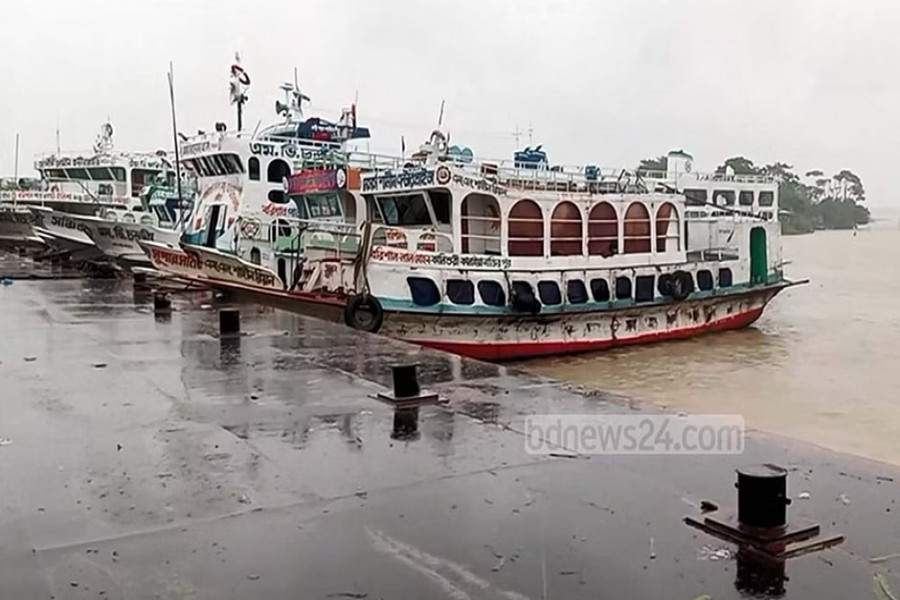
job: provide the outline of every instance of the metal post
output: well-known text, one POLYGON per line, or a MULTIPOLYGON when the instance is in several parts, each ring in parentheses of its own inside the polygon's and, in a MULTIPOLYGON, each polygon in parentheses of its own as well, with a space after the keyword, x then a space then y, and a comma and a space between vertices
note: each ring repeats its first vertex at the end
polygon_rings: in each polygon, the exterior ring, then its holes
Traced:
POLYGON ((737 469, 738 480, 735 484, 738 490, 738 520, 741 525, 756 528, 775 528, 784 527, 787 523, 787 507, 791 501, 787 496, 786 487, 787 471, 772 464, 737 469))
POLYGON ((420 388, 417 376, 417 371, 418 363, 413 363, 406 365, 396 365, 392 367, 393 375, 393 385, 394 397, 397 399, 412 398, 419 396, 420 392, 420 388))

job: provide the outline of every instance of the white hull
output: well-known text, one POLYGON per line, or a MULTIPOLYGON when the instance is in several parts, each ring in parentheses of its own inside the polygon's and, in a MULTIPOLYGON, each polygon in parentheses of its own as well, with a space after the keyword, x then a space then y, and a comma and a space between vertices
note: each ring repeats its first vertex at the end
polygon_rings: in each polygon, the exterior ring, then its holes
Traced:
POLYGON ((12 247, 17 246, 44 245, 44 240, 34 231, 34 217, 27 208, 13 207, 2 207, 0 211, 0 246, 12 247))
POLYGON ((434 315, 387 312, 380 333, 411 342, 483 360, 507 360, 604 350, 614 347, 693 337, 701 334, 747 327, 758 319, 766 306, 777 293, 792 284, 784 283, 677 302, 612 309, 518 317, 505 315, 483 316, 434 315))
POLYGON ((160 228, 150 224, 126 222, 104 219, 96 217, 71 217, 82 226, 85 233, 103 255, 115 261, 141 265, 149 265, 150 261, 139 242, 157 242, 162 244, 174 246, 178 244, 180 233, 174 230, 160 228))

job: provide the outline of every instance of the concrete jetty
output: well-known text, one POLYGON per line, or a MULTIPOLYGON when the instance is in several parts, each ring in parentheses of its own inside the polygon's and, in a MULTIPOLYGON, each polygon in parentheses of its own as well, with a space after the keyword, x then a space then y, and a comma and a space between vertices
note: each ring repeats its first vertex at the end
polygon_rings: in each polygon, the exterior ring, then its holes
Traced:
POLYGON ((673 599, 765 597, 808 598, 872 598, 874 584, 900 591, 900 470, 753 432, 738 456, 535 456, 525 451, 524 418, 535 413, 641 414, 649 408, 502 367, 467 360, 254 305, 239 306, 241 335, 220 336, 218 309, 230 307, 207 293, 172 294, 172 311, 154 315, 152 296, 123 280, 17 280, 0 291, 0 599, 325 598, 573 599, 608 597, 673 599), (736 501, 735 470, 745 464, 779 464, 789 469, 790 519, 808 519, 847 537, 840 545, 789 560, 775 574, 739 553, 737 547, 684 524, 684 516, 698 513, 703 499, 725 504, 736 501), (399 419, 393 406, 373 397, 392 388, 392 365, 418 361, 421 386, 446 400, 399 419))

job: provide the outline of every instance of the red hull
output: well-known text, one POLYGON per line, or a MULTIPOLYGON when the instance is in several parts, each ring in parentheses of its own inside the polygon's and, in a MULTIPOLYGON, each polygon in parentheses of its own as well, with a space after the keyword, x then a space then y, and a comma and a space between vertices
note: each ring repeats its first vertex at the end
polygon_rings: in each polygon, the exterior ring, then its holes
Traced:
POLYGON ((744 328, 759 319, 763 312, 763 307, 722 319, 713 323, 669 331, 649 333, 618 340, 614 339, 565 342, 558 341, 546 342, 532 342, 464 343, 416 340, 415 343, 432 348, 472 358, 490 361, 499 361, 562 355, 604 350, 612 347, 650 343, 688 338, 707 333, 744 328))

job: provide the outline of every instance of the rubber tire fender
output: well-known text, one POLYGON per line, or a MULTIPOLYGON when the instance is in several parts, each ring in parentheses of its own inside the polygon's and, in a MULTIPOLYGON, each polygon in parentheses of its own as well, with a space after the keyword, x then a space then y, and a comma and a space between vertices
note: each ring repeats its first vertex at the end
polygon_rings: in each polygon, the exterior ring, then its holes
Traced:
POLYGON ((372 333, 376 333, 382 328, 384 317, 384 312, 381 304, 376 297, 369 295, 364 295, 360 294, 349 297, 345 306, 344 315, 345 324, 351 328, 372 333), (362 312, 369 312, 372 316, 370 320, 359 317, 362 312))

